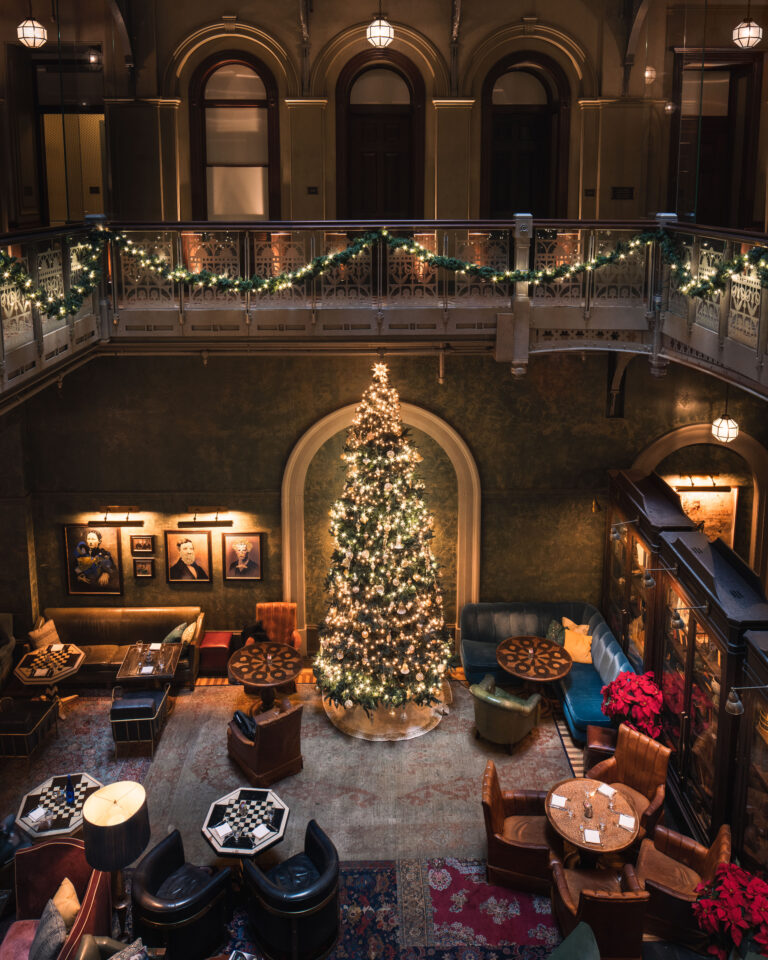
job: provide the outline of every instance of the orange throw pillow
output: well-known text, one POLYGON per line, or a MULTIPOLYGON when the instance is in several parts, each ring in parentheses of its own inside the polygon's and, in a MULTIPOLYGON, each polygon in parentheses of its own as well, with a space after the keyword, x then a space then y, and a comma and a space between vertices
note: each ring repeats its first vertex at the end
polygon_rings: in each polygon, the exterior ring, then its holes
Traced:
POLYGON ((592 660, 591 651, 592 637, 570 629, 566 629, 565 634, 565 649, 571 656, 573 662, 591 664, 592 660))

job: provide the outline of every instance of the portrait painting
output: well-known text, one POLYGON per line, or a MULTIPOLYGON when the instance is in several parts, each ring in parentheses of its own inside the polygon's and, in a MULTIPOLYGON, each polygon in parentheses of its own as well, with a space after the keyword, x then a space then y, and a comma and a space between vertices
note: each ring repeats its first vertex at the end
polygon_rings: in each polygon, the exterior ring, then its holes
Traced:
POLYGON ((120 527, 98 527, 78 524, 64 526, 65 556, 68 590, 69 594, 114 595, 122 595, 123 589, 120 547, 120 527))
POLYGON ((155 574, 154 567, 154 558, 133 558, 134 578, 153 578, 155 574))
POLYGON ((211 581, 211 531, 183 531, 165 531, 166 563, 167 579, 169 583, 189 583, 202 582, 207 583, 211 581))
POLYGON ((223 575, 225 580, 262 580, 262 533, 253 532, 251 533, 228 533, 222 534, 222 559, 223 575))
POLYGON ((139 534, 130 536, 131 551, 132 555, 148 555, 154 553, 154 535, 139 534))

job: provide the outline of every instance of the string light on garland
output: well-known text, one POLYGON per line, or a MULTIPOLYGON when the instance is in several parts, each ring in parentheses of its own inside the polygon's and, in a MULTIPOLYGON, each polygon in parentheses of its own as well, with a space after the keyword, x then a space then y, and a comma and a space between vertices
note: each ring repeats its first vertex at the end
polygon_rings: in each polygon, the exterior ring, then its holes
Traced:
POLYGON ((742 21, 733 29, 732 38, 735 45, 743 49, 748 49, 753 47, 761 42, 763 35, 763 29, 755 21, 751 19, 751 0, 748 1, 746 18, 742 21))

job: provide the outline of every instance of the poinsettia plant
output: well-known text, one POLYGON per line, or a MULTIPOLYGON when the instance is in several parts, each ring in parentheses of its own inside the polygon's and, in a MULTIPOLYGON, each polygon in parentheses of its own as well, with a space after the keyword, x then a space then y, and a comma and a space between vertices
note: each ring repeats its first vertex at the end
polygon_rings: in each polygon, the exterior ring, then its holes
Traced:
POLYGON ((764 956, 768 956, 768 883, 733 863, 722 864, 717 866, 713 880, 708 883, 701 883, 696 887, 697 900, 691 905, 701 930, 711 936, 711 942, 707 948, 708 953, 725 960, 732 946, 737 948, 748 942, 764 956))
POLYGON ((621 673, 601 690, 603 697, 602 711, 607 717, 615 718, 652 738, 658 737, 661 731, 659 716, 662 705, 662 691, 656 683, 652 671, 642 674, 637 674, 631 671, 626 671, 621 673))

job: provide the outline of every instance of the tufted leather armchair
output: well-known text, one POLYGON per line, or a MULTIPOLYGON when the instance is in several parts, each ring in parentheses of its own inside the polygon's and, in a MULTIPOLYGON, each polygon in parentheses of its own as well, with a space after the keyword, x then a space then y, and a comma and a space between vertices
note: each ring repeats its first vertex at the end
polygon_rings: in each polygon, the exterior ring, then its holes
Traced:
POLYGON ((50 840, 17 850, 15 857, 16 871, 16 921, 12 923, 0 945, 0 960, 26 960, 40 918, 48 900, 52 898, 62 880, 67 877, 72 881, 81 904, 81 907, 56 960, 72 960, 84 933, 105 934, 110 933, 112 913, 110 874, 92 869, 85 859, 85 848, 82 839, 67 838, 59 840, 50 840))
POLYGON ((229 756, 240 766, 249 781, 256 787, 265 787, 285 777, 298 773, 303 768, 303 758, 301 752, 301 725, 303 708, 302 704, 292 705, 285 699, 273 709, 253 715, 254 736, 252 740, 231 720, 227 729, 227 747, 229 756))
POLYGON ((254 862, 243 860, 243 879, 251 930, 256 944, 267 960, 312 960, 325 956, 334 946, 338 937, 340 921, 338 884, 339 872, 338 854, 333 843, 315 821, 311 820, 306 827, 304 851, 264 873, 254 862))
POLYGON ((696 898, 695 888, 701 882, 710 882, 714 877, 716 867, 721 863, 729 863, 731 856, 731 832, 728 824, 723 824, 710 847, 706 848, 692 839, 660 826, 656 827, 652 839, 643 840, 636 866, 637 878, 651 896, 646 917, 645 930, 663 939, 682 944, 703 953, 708 938, 700 929, 691 907, 696 898))
POLYGON ((489 759, 484 773, 482 789, 482 803, 487 839, 487 877, 489 883, 537 892, 549 891, 551 874, 549 864, 552 848, 560 850, 560 844, 550 826, 545 814, 546 791, 519 790, 502 792, 494 762, 489 759))
POLYGON ((585 773, 585 777, 605 782, 619 790, 630 799, 640 818, 640 838, 647 834, 651 835, 656 824, 662 819, 665 796, 665 788, 670 749, 622 723, 619 728, 615 752, 613 756, 602 761, 585 773))
POLYGON ((507 745, 511 753, 513 745, 519 742, 539 724, 541 695, 536 693, 525 699, 507 693, 496 685, 493 675, 487 674, 480 684, 470 685, 470 692, 473 696, 476 734, 494 743, 507 745))
POLYGON ((256 620, 261 622, 263 628, 271 641, 286 644, 293 647, 299 652, 301 648, 301 636, 297 628, 297 603, 282 602, 265 602, 256 604, 256 620))
POLYGON ((217 872, 185 862, 182 839, 178 830, 174 830, 143 857, 134 871, 131 890, 134 936, 141 937, 145 944, 166 947, 166 960, 202 960, 214 953, 224 939, 228 911, 230 872, 228 868, 217 872))
POLYGON ((594 933, 602 960, 641 958, 644 917, 650 894, 641 887, 631 865, 625 864, 620 873, 611 869, 566 869, 557 857, 551 857, 553 909, 563 935, 568 936, 581 921, 587 923, 594 933))

